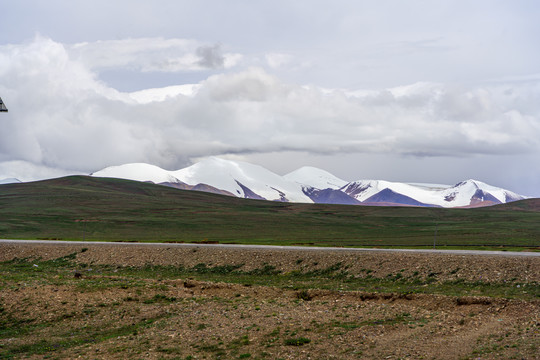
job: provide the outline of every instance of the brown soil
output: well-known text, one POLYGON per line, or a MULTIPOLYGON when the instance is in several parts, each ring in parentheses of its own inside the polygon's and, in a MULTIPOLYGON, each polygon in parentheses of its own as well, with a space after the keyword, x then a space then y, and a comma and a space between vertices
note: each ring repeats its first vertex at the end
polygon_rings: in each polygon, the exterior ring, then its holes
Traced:
MULTIPOLYGON (((114 286, 98 291, 84 291, 84 282, 106 280, 114 282, 114 278, 86 274, 66 284, 11 284, 0 293, 3 311, 31 324, 50 322, 56 325, 42 328, 37 325, 31 333, 6 339, 0 337, 0 347, 29 344, 45 339, 53 344, 50 354, 53 358, 132 359, 205 359, 422 359, 539 359, 540 325, 540 302, 467 296, 461 297, 421 294, 405 295, 318 290, 298 291, 262 286, 205 282, 188 279, 163 280, 141 279, 137 286, 114 286), (80 345, 64 347, 61 342, 81 330, 90 333, 105 329, 128 329, 104 341, 90 337, 80 345), (301 338, 310 340, 303 345, 301 338)), ((400 272, 408 275, 416 272, 425 277, 437 272, 439 281, 459 278, 469 281, 499 282, 513 281, 525 284, 540 281, 540 259, 502 256, 470 256, 435 254, 360 253, 335 251, 251 250, 111 245, 39 245, 1 244, 0 261, 22 258, 53 259, 77 252, 76 261, 87 264, 140 265, 148 264, 193 266, 200 263, 217 265, 244 264, 243 270, 256 269, 267 263, 283 271, 325 268, 337 262, 343 263, 349 273, 363 274, 369 268, 377 278, 400 272)), ((44 358, 42 353, 29 358, 44 358)))
POLYGON ((74 245, 68 244, 0 244, 0 262, 16 258, 38 258, 49 260, 80 251, 84 248, 91 250, 77 255, 77 261, 89 264, 108 264, 124 266, 159 265, 180 265, 191 267, 201 263, 217 266, 226 265, 243 264, 242 269, 247 271, 259 268, 266 264, 283 271, 324 269, 337 263, 342 263, 350 274, 362 274, 369 268, 371 276, 382 277, 400 272, 404 277, 417 272, 421 278, 434 273, 440 281, 459 279, 471 281, 500 282, 504 281, 529 282, 540 282, 540 257, 454 255, 435 253, 409 253, 305 250, 278 249, 272 250, 260 249, 216 248, 193 245, 193 246, 117 244, 107 244, 74 245))

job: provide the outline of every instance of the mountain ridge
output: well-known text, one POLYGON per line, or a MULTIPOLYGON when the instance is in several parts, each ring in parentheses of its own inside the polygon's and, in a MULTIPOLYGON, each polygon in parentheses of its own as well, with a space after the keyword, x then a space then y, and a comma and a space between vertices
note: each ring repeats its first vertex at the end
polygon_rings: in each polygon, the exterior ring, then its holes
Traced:
POLYGON ((157 166, 143 163, 135 163, 109 167, 90 174, 96 177, 107 177, 149 182, 189 190, 206 191, 244 198, 297 203, 312 203, 391 206, 451 207, 479 207, 505 203, 528 198, 511 191, 496 187, 474 179, 462 181, 453 186, 434 184, 420 184, 393 182, 382 180, 360 180, 347 182, 324 170, 308 166, 302 167, 283 176, 274 173, 260 165, 211 157, 182 169, 171 171, 165 170, 157 166))
POLYGON ((5 179, 0 179, 0 185, 4 184, 21 183, 21 181, 19 179, 15 178, 3 178, 5 179))

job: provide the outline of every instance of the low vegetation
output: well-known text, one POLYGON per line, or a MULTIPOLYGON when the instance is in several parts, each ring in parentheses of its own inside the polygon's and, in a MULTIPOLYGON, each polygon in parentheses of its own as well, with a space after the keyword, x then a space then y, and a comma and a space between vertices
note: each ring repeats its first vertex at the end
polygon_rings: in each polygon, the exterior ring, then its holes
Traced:
POLYGON ((117 241, 232 243, 358 247, 363 246, 440 247, 445 248, 464 247, 537 250, 540 245, 540 200, 532 199, 504 205, 474 209, 457 209, 382 207, 282 203, 242 199, 200 192, 179 190, 151 184, 115 179, 102 179, 77 176, 32 183, 1 185, 0 190, 0 238, 117 241))
POLYGON ((199 262, 193 265, 153 265, 125 266, 103 263, 86 263, 81 260, 95 252, 95 246, 47 260, 33 257, 11 259, 0 263, 0 359, 33 357, 68 359, 80 357, 87 358, 233 359, 324 358, 335 357, 344 359, 397 357, 469 359, 485 356, 492 358, 532 358, 539 352, 537 339, 540 310, 540 285, 523 277, 508 281, 492 281, 450 280, 450 276, 461 270, 449 269, 447 274, 416 272, 406 269, 396 272, 390 267, 386 273, 365 268, 357 271, 344 262, 336 262, 320 267, 306 257, 292 262, 294 267, 285 269, 262 263, 254 268, 238 263, 240 256, 225 264, 199 262))

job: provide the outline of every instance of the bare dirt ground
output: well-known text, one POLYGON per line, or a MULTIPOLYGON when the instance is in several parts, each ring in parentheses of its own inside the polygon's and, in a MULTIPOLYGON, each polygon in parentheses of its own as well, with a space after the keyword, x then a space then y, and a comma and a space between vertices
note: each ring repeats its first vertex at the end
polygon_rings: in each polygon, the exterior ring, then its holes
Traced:
MULTIPOLYGON (((18 322, 26 322, 31 330, 0 339, 0 349, 21 349, 20 358, 97 359, 417 359, 539 359, 540 327, 540 301, 473 296, 455 296, 428 294, 405 294, 311 289, 303 292, 293 289, 202 281, 188 278, 170 279, 140 278, 128 284, 119 278, 89 272, 69 281, 4 284, 0 293, 1 316, 16 316, 18 322), (21 351, 41 342, 51 349, 35 353, 21 351), (99 281, 111 284, 97 289, 91 286, 99 281)), ((438 282, 460 279, 471 282, 501 283, 510 282, 523 287, 540 282, 540 258, 523 258, 500 256, 471 256, 436 254, 413 254, 220 249, 107 245, 39 245, 1 244, 0 262, 20 258, 49 260, 76 253, 75 262, 93 265, 141 266, 147 264, 192 267, 201 263, 215 266, 241 264, 246 271, 270 265, 283 272, 317 270, 341 263, 349 274, 364 276, 367 269, 372 277, 381 278, 394 275, 428 277, 436 273, 438 282)))
POLYGON ((106 264, 124 266, 167 265, 191 267, 201 263, 219 265, 243 264, 243 269, 248 271, 259 268, 265 263, 285 272, 301 269, 323 269, 337 263, 342 263, 349 273, 363 273, 367 268, 374 277, 382 277, 399 272, 404 276, 417 272, 424 277, 436 272, 439 280, 461 279, 471 281, 484 281, 493 282, 497 281, 540 282, 540 257, 528 258, 505 256, 471 256, 439 253, 425 254, 384 252, 380 253, 365 252, 292 250, 286 249, 266 250, 229 248, 231 249, 205 247, 196 245, 192 247, 160 246, 135 246, 131 244, 98 244, 82 245, 60 244, 20 244, 6 243, 0 245, 0 262, 16 258, 40 258, 44 260, 54 259, 87 248, 91 250, 77 255, 77 261, 89 264, 106 264))

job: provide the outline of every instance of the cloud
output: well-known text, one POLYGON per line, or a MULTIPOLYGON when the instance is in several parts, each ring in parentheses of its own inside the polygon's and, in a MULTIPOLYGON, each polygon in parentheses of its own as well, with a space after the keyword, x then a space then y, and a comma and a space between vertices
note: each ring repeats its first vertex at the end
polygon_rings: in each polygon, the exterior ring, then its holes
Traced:
MULTIPOLYGON (((343 154, 383 154, 420 158, 438 157, 465 158, 488 155, 537 154, 540 150, 540 115, 536 102, 540 95, 539 81, 492 83, 481 86, 454 86, 425 82, 403 87, 375 90, 332 90, 286 82, 258 67, 214 75, 194 86, 196 92, 178 88, 144 90, 144 101, 109 87, 99 79, 98 68, 133 64, 144 72, 159 59, 150 49, 183 47, 184 40, 171 40, 155 43, 146 39, 115 43, 127 45, 124 49, 113 49, 112 43, 94 43, 82 51, 39 36, 30 43, 0 47, 0 94, 10 105, 10 112, 0 117, 0 169, 9 177, 18 175, 5 170, 12 165, 24 172, 26 168, 15 164, 32 164, 42 169, 68 169, 79 172, 92 172, 111 165, 132 162, 146 162, 172 169, 187 165, 190 158, 222 154, 309 153, 331 156, 343 154), (98 49, 116 51, 117 57, 100 57, 98 49)), ((219 47, 199 51, 190 43, 197 60, 204 56, 207 67, 221 62, 219 47)))
POLYGON ((78 171, 71 169, 66 169, 55 167, 49 167, 31 162, 27 161, 20 161, 16 160, 14 161, 10 161, 0 162, 0 180, 4 179, 15 178, 23 182, 60 177, 68 175, 87 175, 87 173, 78 171))
POLYGON ((224 57, 221 52, 221 45, 215 45, 213 46, 201 46, 196 49, 196 53, 200 58, 198 62, 202 67, 215 69, 216 68, 222 68, 224 65, 224 57))
POLYGON ((119 68, 145 72, 164 72, 197 71, 208 69, 230 68, 236 66, 242 58, 242 54, 232 53, 223 53, 220 44, 212 45, 202 44, 197 41, 184 39, 144 38, 112 40, 79 43, 67 46, 67 50, 72 58, 82 63, 90 69, 98 70, 119 68))
POLYGON ((265 55, 266 60, 268 65, 271 68, 278 68, 284 66, 288 64, 293 60, 293 56, 289 54, 281 53, 270 53, 265 55))

